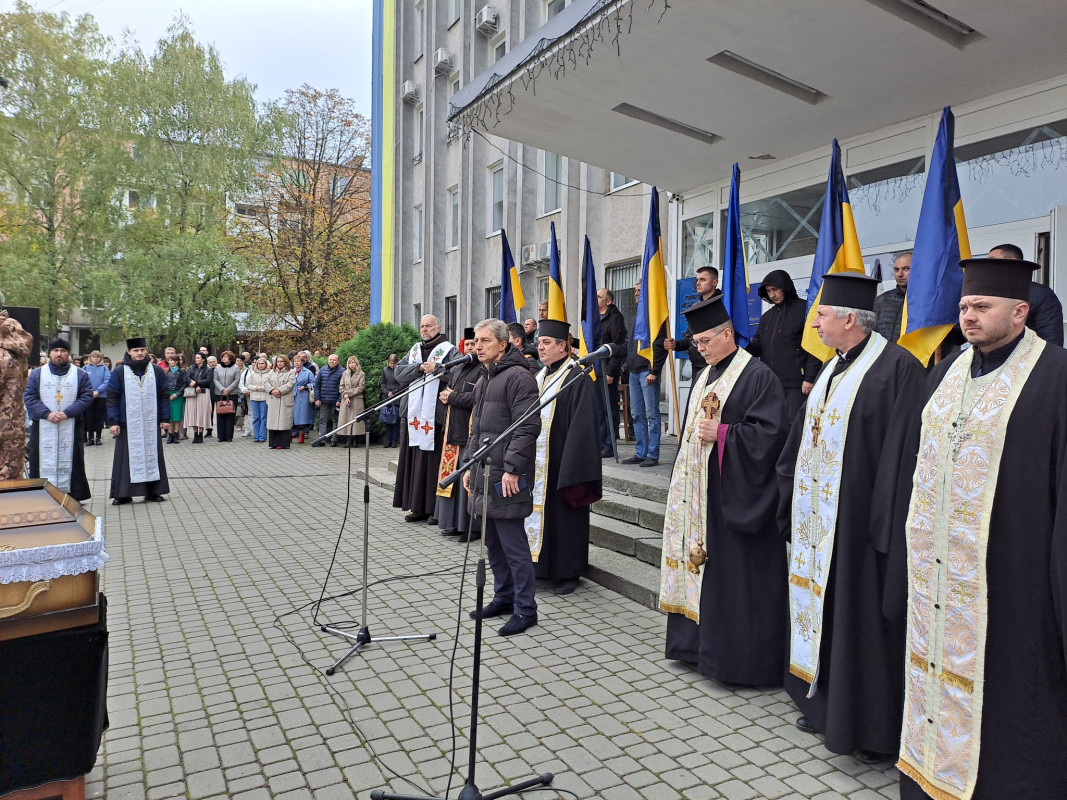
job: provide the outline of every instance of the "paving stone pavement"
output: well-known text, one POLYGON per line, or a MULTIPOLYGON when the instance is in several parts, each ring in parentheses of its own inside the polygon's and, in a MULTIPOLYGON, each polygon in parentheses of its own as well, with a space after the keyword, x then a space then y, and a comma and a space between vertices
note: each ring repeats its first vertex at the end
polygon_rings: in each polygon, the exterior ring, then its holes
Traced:
MULTIPOLYGON (((329 680, 321 672, 349 648, 345 641, 317 630, 308 605, 319 597, 345 512, 349 450, 303 446, 277 452, 241 437, 230 443, 164 445, 172 492, 167 503, 112 506, 107 499, 113 443, 85 449, 95 514, 102 516, 110 561, 103 569, 110 632, 109 729, 87 787, 88 797, 127 800, 167 798, 261 800, 347 800, 383 787, 399 793, 444 793, 450 774, 454 798, 466 777, 474 624, 465 615, 474 604, 475 545, 471 547, 461 603, 460 586, 465 547, 420 524, 405 524, 385 488, 370 487, 369 625, 372 637, 436 632, 436 641, 371 642, 329 680)), ((783 691, 729 691, 662 657, 665 616, 585 580, 572 596, 538 595, 540 624, 525 635, 504 639, 487 623, 483 649, 477 782, 484 792, 546 772, 556 773, 552 786, 585 798, 729 798, 798 798, 874 800, 897 797, 897 771, 889 765, 874 769, 833 753, 792 725, 797 713, 783 691)), ((353 475, 347 521, 327 596, 358 589, 362 575, 363 481, 353 475)), ((324 603, 318 621, 359 623, 359 594, 324 603)), ((375 446, 371 461, 382 469, 396 452, 375 446)), ((351 465, 362 470, 364 450, 354 449, 351 465)), ((530 796, 569 796, 550 791, 530 796)))

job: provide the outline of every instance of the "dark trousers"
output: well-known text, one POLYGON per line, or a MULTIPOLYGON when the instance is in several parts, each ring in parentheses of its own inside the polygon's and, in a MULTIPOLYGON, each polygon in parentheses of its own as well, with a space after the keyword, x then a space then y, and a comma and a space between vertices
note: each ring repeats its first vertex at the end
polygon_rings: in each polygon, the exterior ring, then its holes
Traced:
POLYGON ((398 444, 400 436, 399 427, 400 429, 400 422, 385 424, 387 423, 383 423, 386 433, 386 446, 394 446, 398 444))
MULTIPOLYGON (((318 409, 318 424, 319 438, 336 427, 337 414, 338 410, 334 404, 323 402, 318 409)), ((349 436, 355 427, 354 425, 339 434, 341 436, 349 436)))
MULTIPOLYGON (((618 436, 620 418, 618 378, 615 378, 611 384, 605 383, 610 413, 610 419, 603 414, 603 408, 601 414, 602 447, 606 450, 612 450, 614 441, 618 436)), ((597 405, 599 409, 603 404, 602 395, 597 405)), ((598 393, 602 393, 604 389, 598 389, 598 393)))
POLYGON ((101 433, 105 425, 107 411, 106 402, 106 396, 100 396, 94 399, 88 411, 86 429, 87 439, 100 439, 101 433))
POLYGON ((217 439, 221 442, 228 442, 233 440, 233 436, 236 419, 236 414, 217 414, 217 430, 218 434, 217 439))
MULTIPOLYGON (((513 605, 515 613, 525 616, 536 614, 535 585, 535 572, 523 519, 500 519, 488 518, 486 526, 485 542, 494 578, 494 599, 500 603, 513 605)), ((480 520, 475 520, 476 529, 480 527, 480 520)))
POLYGON ((787 427, 791 427, 799 411, 806 404, 807 396, 803 392, 800 386, 784 387, 784 403, 787 427))

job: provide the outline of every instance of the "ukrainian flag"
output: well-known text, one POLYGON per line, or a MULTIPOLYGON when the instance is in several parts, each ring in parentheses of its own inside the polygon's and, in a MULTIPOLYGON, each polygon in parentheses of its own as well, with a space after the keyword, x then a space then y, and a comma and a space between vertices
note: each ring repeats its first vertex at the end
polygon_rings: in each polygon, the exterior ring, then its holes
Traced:
POLYGON ((958 319, 963 273, 959 261, 971 256, 954 154, 954 118, 949 107, 945 107, 927 170, 927 180, 914 244, 912 266, 909 278, 902 319, 902 335, 898 343, 925 365, 958 319))
POLYGON ((739 183, 740 179, 739 166, 735 163, 733 168, 724 242, 723 289, 723 301, 735 332, 735 338, 739 346, 745 347, 752 337, 748 306, 748 296, 750 289, 740 224, 739 197, 739 183))
POLYGON ((823 277, 827 274, 849 271, 866 275, 853 216, 841 166, 841 154, 838 142, 835 138, 832 145, 832 155, 812 272, 807 293, 808 312, 803 333, 802 347, 823 362, 834 356, 834 350, 822 344, 817 331, 811 327, 820 300, 823 277))
MULTIPOLYGON (((583 297, 579 344, 579 354, 582 358, 595 349, 602 336, 594 266, 589 239, 585 235, 582 273, 583 297)), ((590 374, 593 381, 597 379, 598 363, 590 374)))
POLYGON ((641 283, 642 287, 637 309, 634 330, 634 340, 638 342, 638 353, 653 364, 653 343, 663 325, 669 317, 666 282, 660 227, 658 191, 653 185, 651 197, 650 212, 642 263, 641 283))
POLYGON ((501 233, 502 251, 501 274, 501 289, 499 313, 499 319, 509 324, 517 321, 519 312, 525 306, 525 301, 518 272, 514 261, 512 252, 505 232, 502 228, 501 233))
POLYGON ((550 271, 548 285, 548 305, 547 316, 549 320, 567 321, 565 301, 562 283, 559 252, 554 225, 554 221, 550 226, 550 271))

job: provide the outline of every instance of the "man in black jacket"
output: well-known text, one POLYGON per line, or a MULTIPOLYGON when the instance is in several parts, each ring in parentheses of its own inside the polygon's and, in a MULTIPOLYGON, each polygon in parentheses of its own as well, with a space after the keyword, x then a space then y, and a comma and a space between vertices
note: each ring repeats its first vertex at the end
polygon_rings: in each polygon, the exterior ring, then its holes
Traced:
MULTIPOLYGON (((661 429, 659 404, 660 392, 659 377, 667 356, 663 343, 666 337, 666 322, 661 326, 654 339, 652 349, 653 358, 652 363, 638 352, 638 343, 634 339, 635 318, 627 329, 627 354, 623 367, 629 374, 629 399, 636 440, 635 456, 622 461, 626 464, 639 464, 643 467, 654 467, 659 463, 661 429)), ((640 306, 641 283, 635 286, 635 298, 640 306)))
MULTIPOLYGON (((1054 292, 1048 287, 1035 281, 1031 281, 1029 304, 1030 308, 1026 321, 1026 327, 1032 328, 1042 339, 1063 347, 1064 339, 1063 316, 1062 305, 1054 292)), ((1002 244, 991 249, 988 258, 1020 260, 1024 258, 1021 248, 1013 244, 1002 244)))
MULTIPOLYGON (((463 476, 463 486, 469 493, 469 512, 476 519, 486 514, 485 543, 494 577, 494 598, 481 612, 483 618, 511 614, 510 618, 497 632, 504 637, 523 632, 538 623, 535 595, 535 572, 523 520, 532 513, 536 442, 541 428, 540 415, 533 414, 490 452, 488 499, 483 496, 483 476, 481 464, 476 464, 463 476)), ((487 319, 475 326, 475 351, 484 370, 475 388, 468 452, 472 454, 485 443, 494 439, 538 401, 537 384, 518 349, 510 344, 507 326, 499 319, 487 319)))
MULTIPOLYGON (((692 340, 692 332, 688 326, 682 339, 666 338, 663 344, 665 350, 671 352, 676 349, 687 350, 691 365, 691 371, 693 378, 707 363, 692 340)), ((700 301, 707 300, 723 293, 718 287, 719 274, 716 268, 709 265, 705 265, 697 270, 694 287, 700 297, 700 301)))
POLYGON ((801 343, 806 317, 806 303, 798 297, 793 281, 785 270, 774 270, 765 277, 758 291, 760 297, 773 306, 761 316, 757 332, 745 349, 769 366, 779 378, 785 393, 786 422, 791 424, 812 386, 821 364, 817 358, 803 350, 801 343))
POLYGON ((614 294, 607 288, 598 290, 598 306, 601 317, 601 340, 596 343, 596 347, 606 344, 612 344, 616 347, 611 357, 602 363, 609 406, 611 413, 611 420, 603 418, 601 458, 611 458, 614 454, 613 444, 617 436, 620 421, 619 400, 619 385, 626 342, 627 327, 621 311, 614 304, 614 294))

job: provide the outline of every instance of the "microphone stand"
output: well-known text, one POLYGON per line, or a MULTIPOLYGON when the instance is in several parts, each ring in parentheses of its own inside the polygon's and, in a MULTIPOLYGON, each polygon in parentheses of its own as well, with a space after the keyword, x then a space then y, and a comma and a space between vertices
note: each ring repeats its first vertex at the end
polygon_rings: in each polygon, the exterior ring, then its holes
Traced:
MULTIPOLYGON (((574 383, 593 370, 592 363, 579 369, 564 381, 557 391, 533 404, 513 423, 493 440, 485 439, 482 446, 451 474, 439 483, 442 489, 453 485, 465 471, 478 462, 482 462, 483 494, 482 535, 476 577, 476 607, 470 731, 468 754, 468 773, 466 782, 457 800, 489 800, 526 791, 535 786, 550 784, 554 777, 553 773, 545 773, 522 782, 483 794, 475 782, 482 637, 484 601, 486 578, 486 533, 488 504, 490 452, 497 444, 506 439, 524 422, 569 389, 574 383)), ((407 795, 375 790, 370 793, 371 800, 446 800, 435 796, 407 795)))
MULTIPOLYGON (((365 427, 364 440, 365 459, 363 495, 364 512, 363 527, 363 554, 361 600, 361 625, 356 634, 330 625, 318 625, 321 631, 343 638, 355 644, 344 655, 325 671, 327 676, 332 676, 343 664, 363 647, 373 642, 416 640, 435 641, 437 633, 372 637, 367 621, 369 562, 369 508, 370 502, 369 479, 369 459, 370 437, 369 427, 365 427)), ((323 441, 357 423, 367 419, 380 409, 396 402, 440 376, 436 370, 421 380, 413 383, 405 390, 366 409, 350 421, 319 437, 314 443, 323 441)), ((317 625, 319 607, 317 603, 313 623, 317 625)))

